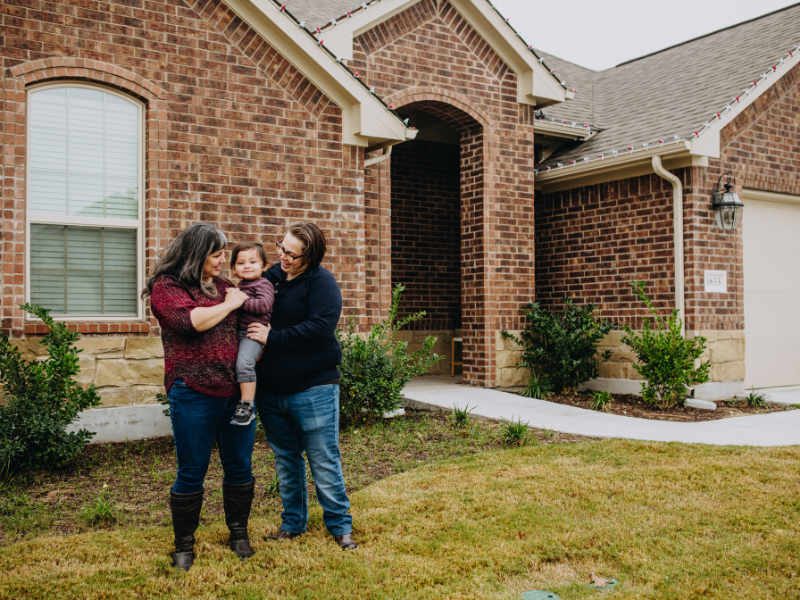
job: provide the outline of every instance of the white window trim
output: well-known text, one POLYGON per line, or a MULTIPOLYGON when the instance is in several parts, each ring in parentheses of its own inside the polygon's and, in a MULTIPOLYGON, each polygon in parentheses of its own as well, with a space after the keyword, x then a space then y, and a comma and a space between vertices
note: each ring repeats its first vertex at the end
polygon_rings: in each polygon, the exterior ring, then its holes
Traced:
MULTIPOLYGON (((25 302, 30 303, 30 270, 31 224, 77 225, 95 227, 136 229, 137 289, 136 301, 137 315, 115 315, 111 314, 99 315, 52 315, 55 321, 83 322, 135 322, 142 321, 144 317, 144 302, 138 293, 143 289, 145 262, 144 235, 144 197, 145 193, 144 180, 144 162, 145 108, 143 103, 104 85, 81 82, 68 82, 60 81, 32 86, 26 89, 26 138, 30 139, 30 95, 41 90, 51 88, 77 87, 96 89, 116 96, 136 106, 139 114, 138 167, 138 219, 134 220, 60 216, 56 215, 38 215, 31 212, 27 194, 30 180, 30 165, 29 152, 30 144, 26 143, 25 206, 25 249, 24 290, 25 302)), ((39 321, 32 315, 26 315, 29 321, 39 321)))

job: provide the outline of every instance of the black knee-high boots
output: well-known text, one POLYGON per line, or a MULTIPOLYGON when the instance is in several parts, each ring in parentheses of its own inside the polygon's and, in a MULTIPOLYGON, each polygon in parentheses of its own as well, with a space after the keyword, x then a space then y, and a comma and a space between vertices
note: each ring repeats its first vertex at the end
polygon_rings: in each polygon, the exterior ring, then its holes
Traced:
POLYGON ((233 484, 223 483, 223 498, 226 523, 230 531, 229 544, 232 551, 242 560, 248 558, 254 554, 249 542, 248 533, 248 525, 255 488, 255 481, 245 484, 233 484))
POLYGON ((170 491, 170 504, 175 540, 175 550, 172 556, 174 567, 188 571, 193 564, 195 556, 193 549, 195 541, 194 534, 199 524, 200 514, 202 506, 204 490, 195 493, 187 494, 178 494, 170 491))

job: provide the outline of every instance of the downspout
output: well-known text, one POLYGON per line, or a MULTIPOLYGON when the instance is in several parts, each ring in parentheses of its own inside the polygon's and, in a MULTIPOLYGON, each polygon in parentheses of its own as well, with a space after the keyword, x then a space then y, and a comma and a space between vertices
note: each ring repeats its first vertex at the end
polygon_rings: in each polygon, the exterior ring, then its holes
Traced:
POLYGON ((364 168, 383 162, 391 156, 393 146, 388 146, 388 148, 384 149, 384 153, 377 157, 366 160, 364 164, 364 168))
POLYGON ((664 168, 660 156, 652 156, 652 165, 655 173, 672 184, 673 188, 673 237, 675 281, 675 307, 681 320, 681 335, 685 338, 685 302, 684 261, 683 222, 683 214, 682 205, 683 201, 682 184, 679 178, 664 168))

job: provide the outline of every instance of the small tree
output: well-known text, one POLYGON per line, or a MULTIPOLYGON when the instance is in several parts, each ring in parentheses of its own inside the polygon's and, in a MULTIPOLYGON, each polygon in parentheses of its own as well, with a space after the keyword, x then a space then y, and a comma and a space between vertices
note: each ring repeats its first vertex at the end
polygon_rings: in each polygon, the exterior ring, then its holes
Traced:
POLYGON ((399 408, 402 400, 402 390, 413 377, 425 373, 434 364, 443 359, 432 352, 436 337, 428 336, 424 342, 423 348, 411 354, 407 354, 407 342, 394 339, 396 334, 403 326, 426 316, 424 311, 406 317, 400 321, 396 321, 400 298, 405 286, 397 285, 392 292, 392 301, 387 318, 374 326, 368 337, 364 338, 356 333, 354 320, 350 317, 347 331, 337 330, 336 335, 341 345, 343 354, 340 369, 341 377, 340 412, 342 420, 352 422, 370 420, 399 408))
POLYGON ((80 334, 69 330, 64 323, 54 322, 47 309, 26 303, 21 309, 38 317, 50 330, 40 342, 47 348, 49 355, 45 360, 26 361, 5 336, 0 336, 0 382, 5 386, 4 393, 5 405, 0 406, 0 474, 10 475, 16 472, 34 469, 54 469, 66 463, 81 451, 94 434, 84 429, 68 433, 65 428, 73 422, 81 411, 100 404, 100 399, 93 385, 84 391, 74 378, 78 371, 78 354, 82 351, 74 346, 80 334))
POLYGON ((704 353, 706 338, 700 337, 685 339, 681 333, 682 321, 678 318, 678 310, 673 310, 671 316, 666 319, 659 318, 653 303, 644 290, 645 282, 635 280, 631 285, 636 295, 647 307, 653 318, 643 317, 642 331, 637 335, 628 325, 623 328, 626 334, 621 340, 636 353, 638 364, 633 365, 646 381, 641 383, 643 400, 664 409, 685 402, 689 387, 708 381, 710 364, 707 360, 695 368, 694 363, 704 353))
MULTIPOLYGON (((596 305, 591 303, 581 307, 575 305, 569 298, 564 297, 564 311, 557 313, 544 309, 536 301, 524 306, 527 325, 518 338, 504 330, 500 333, 525 348, 517 367, 524 368, 545 376, 550 389, 557 392, 576 388, 599 375, 598 368, 599 362, 595 357, 599 343, 616 325, 594 315, 596 305)), ((609 350, 601 355, 603 360, 607 360, 611 354, 609 350)))

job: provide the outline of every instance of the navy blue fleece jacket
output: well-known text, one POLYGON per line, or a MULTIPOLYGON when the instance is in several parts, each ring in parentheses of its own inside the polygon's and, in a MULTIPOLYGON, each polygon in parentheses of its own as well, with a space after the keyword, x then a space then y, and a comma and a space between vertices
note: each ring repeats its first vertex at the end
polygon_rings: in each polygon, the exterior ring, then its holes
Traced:
POLYGON ((270 331, 262 358, 257 362, 257 391, 279 394, 294 394, 340 376, 337 367, 341 362, 342 350, 334 334, 342 311, 342 296, 337 282, 329 271, 319 266, 308 270, 288 282, 278 262, 263 275, 274 287, 275 292, 270 331))

